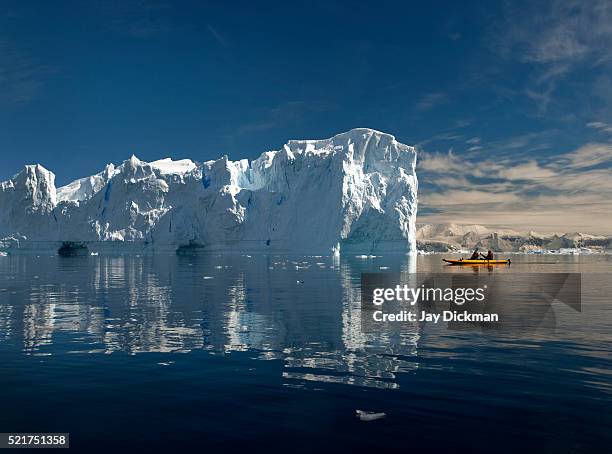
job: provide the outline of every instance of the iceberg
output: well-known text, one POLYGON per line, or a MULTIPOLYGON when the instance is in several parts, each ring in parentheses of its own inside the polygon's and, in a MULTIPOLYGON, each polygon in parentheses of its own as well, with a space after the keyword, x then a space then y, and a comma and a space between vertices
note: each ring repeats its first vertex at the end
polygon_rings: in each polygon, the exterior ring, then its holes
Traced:
POLYGON ((385 251, 415 252, 417 200, 416 149, 400 143, 391 135, 361 127, 323 140, 291 140, 281 150, 264 152, 258 159, 232 161, 226 156, 207 162, 164 159, 148 163, 134 156, 117 166, 110 164, 101 172, 56 189, 54 174, 40 165, 29 165, 11 179, 0 184, 0 237, 5 247, 22 249, 47 247, 55 248, 68 243, 86 244, 91 251, 119 245, 143 250, 182 250, 197 248, 214 251, 324 253, 346 252, 369 255, 385 251))

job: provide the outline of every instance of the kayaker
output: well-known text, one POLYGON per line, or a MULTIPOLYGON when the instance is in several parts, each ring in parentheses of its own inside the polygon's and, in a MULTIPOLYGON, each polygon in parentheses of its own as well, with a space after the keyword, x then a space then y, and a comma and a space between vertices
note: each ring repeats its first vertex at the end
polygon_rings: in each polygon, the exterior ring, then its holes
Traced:
POLYGON ((492 260, 494 259, 494 255, 492 251, 490 250, 488 250, 488 252, 486 256, 483 254, 481 254, 483 259, 488 260, 492 260))
POLYGON ((478 260, 480 255, 479 252, 478 248, 476 248, 473 253, 469 260, 478 260))

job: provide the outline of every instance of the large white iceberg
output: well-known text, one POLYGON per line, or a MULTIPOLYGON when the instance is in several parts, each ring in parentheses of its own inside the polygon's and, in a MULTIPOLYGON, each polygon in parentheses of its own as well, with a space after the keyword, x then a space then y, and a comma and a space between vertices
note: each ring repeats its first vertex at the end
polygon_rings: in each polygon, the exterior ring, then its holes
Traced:
POLYGON ((28 165, 10 180, 0 184, 0 238, 10 238, 3 243, 15 247, 55 247, 63 242, 80 242, 93 249, 114 245, 151 250, 201 247, 207 250, 229 250, 273 252, 334 252, 345 251, 367 253, 386 251, 415 252, 417 198, 416 153, 414 148, 397 142, 393 136, 362 127, 337 135, 330 139, 289 141, 281 150, 266 152, 254 161, 231 161, 226 157, 201 163, 186 160, 174 161, 167 159, 146 163, 133 156, 116 167, 110 164, 101 172, 56 189, 53 173, 38 165, 28 165))

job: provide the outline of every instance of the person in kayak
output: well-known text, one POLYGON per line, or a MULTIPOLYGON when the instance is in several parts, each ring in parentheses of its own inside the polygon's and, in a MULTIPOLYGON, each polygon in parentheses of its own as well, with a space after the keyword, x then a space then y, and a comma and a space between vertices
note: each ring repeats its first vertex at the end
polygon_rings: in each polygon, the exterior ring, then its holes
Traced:
POLYGON ((488 250, 487 255, 481 254, 482 258, 486 260, 492 260, 494 259, 494 255, 492 251, 490 250, 488 250))
POLYGON ((479 252, 478 248, 476 248, 473 253, 469 260, 478 260, 480 255, 479 252))

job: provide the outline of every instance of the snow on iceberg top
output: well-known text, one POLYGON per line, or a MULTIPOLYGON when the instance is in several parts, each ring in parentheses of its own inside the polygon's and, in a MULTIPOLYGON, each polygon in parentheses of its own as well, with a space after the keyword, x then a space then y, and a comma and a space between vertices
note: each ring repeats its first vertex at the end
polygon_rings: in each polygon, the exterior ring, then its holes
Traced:
POLYGON ((170 158, 166 158, 151 162, 150 165, 158 170, 163 174, 185 174, 190 172, 196 168, 196 164, 192 161, 190 159, 174 160, 170 158))
MULTIPOLYGON (((130 179, 146 178, 155 173, 160 177, 176 175, 184 176, 199 168, 210 169, 230 173, 232 182, 241 188, 254 188, 262 185, 254 181, 258 179, 256 174, 266 170, 275 161, 293 160, 297 156, 319 158, 339 153, 348 161, 364 162, 373 164, 376 170, 382 170, 381 162, 392 162, 413 172, 416 161, 416 153, 414 147, 402 144, 392 135, 368 128, 355 128, 327 139, 290 140, 281 150, 263 152, 258 158, 251 161, 244 159, 232 161, 225 156, 215 160, 210 160, 199 164, 189 159, 174 160, 169 157, 147 163, 133 155, 119 166, 108 164, 104 170, 97 174, 75 180, 64 186, 57 189, 57 203, 64 201, 78 202, 86 200, 106 185, 108 181, 118 174, 123 174, 130 179)), ((28 175, 44 174, 54 181, 55 175, 39 164, 27 166, 10 180, 0 183, 0 190, 4 190, 23 174, 28 175)))
POLYGON ((78 202, 89 199, 94 194, 99 191, 116 172, 116 167, 112 164, 108 164, 104 170, 98 174, 76 180, 63 187, 57 188, 57 202, 68 201, 78 202))

